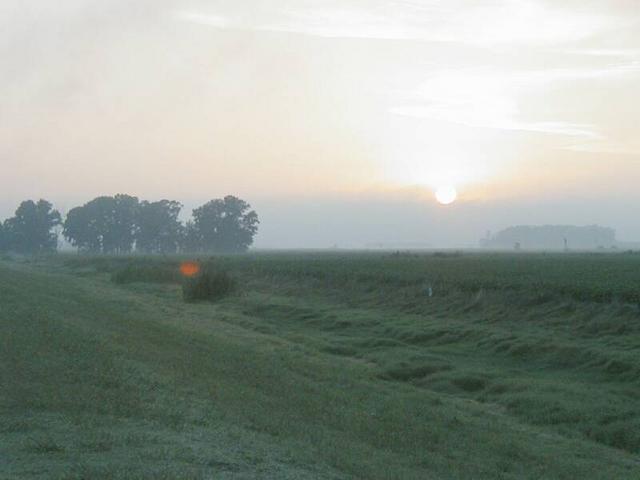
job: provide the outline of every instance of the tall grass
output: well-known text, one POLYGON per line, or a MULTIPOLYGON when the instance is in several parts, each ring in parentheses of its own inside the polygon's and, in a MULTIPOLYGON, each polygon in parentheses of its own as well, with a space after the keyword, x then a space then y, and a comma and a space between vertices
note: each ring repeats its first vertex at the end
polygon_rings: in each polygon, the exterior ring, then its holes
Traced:
POLYGON ((201 301, 216 301, 233 293, 237 288, 237 282, 227 271, 211 260, 199 262, 200 270, 192 276, 187 276, 181 273, 180 262, 155 259, 144 258, 131 258, 124 261, 117 261, 111 264, 107 262, 97 261, 97 271, 111 272, 111 280, 117 284, 143 283, 160 284, 174 284, 182 286, 184 300, 188 302, 201 301))
POLYGON ((192 277, 184 279, 183 284, 183 299, 188 302, 199 301, 216 301, 233 293, 237 288, 237 283, 226 271, 217 269, 212 265, 206 265, 202 267, 200 272, 192 277))
POLYGON ((111 277, 113 282, 119 284, 124 284, 137 282, 148 283, 180 283, 181 279, 179 270, 174 265, 160 264, 141 264, 133 262, 114 271, 111 277))

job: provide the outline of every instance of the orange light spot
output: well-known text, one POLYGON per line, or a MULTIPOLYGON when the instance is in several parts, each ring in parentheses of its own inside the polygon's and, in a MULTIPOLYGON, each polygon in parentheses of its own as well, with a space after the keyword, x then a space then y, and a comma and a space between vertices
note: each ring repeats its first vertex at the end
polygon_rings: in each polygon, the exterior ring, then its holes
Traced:
POLYGON ((196 275, 200 272, 200 267, 198 263, 194 262, 183 262, 180 266, 180 271, 182 275, 188 277, 192 277, 196 275))

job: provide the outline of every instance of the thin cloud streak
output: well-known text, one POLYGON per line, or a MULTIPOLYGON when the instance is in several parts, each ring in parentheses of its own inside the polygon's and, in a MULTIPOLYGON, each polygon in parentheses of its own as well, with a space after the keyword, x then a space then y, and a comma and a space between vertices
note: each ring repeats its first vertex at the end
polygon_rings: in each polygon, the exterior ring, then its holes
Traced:
POLYGON ((189 12, 175 12, 172 17, 181 21, 189 22, 212 27, 221 29, 238 28, 229 18, 221 15, 204 15, 199 13, 189 12))
POLYGON ((398 97, 404 101, 404 105, 394 106, 389 109, 391 114, 441 121, 473 127, 520 131, 591 138, 600 140, 604 138, 596 126, 592 124, 561 119, 553 119, 542 121, 530 121, 523 119, 519 101, 533 91, 540 90, 568 82, 585 81, 638 75, 640 71, 640 61, 631 63, 592 68, 573 68, 509 72, 479 69, 442 70, 433 72, 418 88, 411 91, 391 91, 389 97, 398 97))
POLYGON ((562 49, 557 51, 561 54, 571 55, 597 57, 614 57, 631 59, 632 58, 640 58, 640 50, 636 49, 596 49, 582 48, 580 49, 562 49))
POLYGON ((336 39, 368 39, 458 43, 476 46, 492 46, 502 44, 540 46, 578 41, 614 28, 616 23, 604 14, 570 12, 557 7, 532 0, 505 0, 488 4, 467 0, 453 2, 438 0, 418 2, 408 1, 369 0, 350 2, 325 2, 321 6, 316 2, 297 2, 292 6, 287 7, 291 2, 280 2, 281 7, 274 6, 273 12, 246 25, 239 25, 231 21, 220 11, 210 14, 206 12, 178 11, 175 15, 176 19, 207 25, 218 28, 248 28, 253 30, 297 34, 336 39))
POLYGON ((507 118, 502 119, 497 121, 493 119, 480 117, 476 118, 467 118, 459 114, 459 110, 449 111, 445 108, 439 110, 435 108, 425 107, 397 107, 391 109, 390 112, 397 115, 409 117, 442 121, 469 127, 528 132, 590 138, 595 139, 603 138, 594 125, 565 122, 522 122, 507 118))

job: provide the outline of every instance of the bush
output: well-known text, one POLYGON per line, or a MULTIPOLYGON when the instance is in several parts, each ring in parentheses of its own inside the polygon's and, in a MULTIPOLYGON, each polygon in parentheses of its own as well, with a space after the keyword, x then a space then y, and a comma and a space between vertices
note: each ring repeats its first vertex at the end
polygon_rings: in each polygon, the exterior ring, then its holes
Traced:
POLYGON ((185 279, 183 286, 183 296, 185 301, 196 301, 201 300, 216 301, 232 293, 236 288, 236 282, 226 271, 216 271, 210 267, 208 268, 203 268, 200 273, 190 278, 185 279))

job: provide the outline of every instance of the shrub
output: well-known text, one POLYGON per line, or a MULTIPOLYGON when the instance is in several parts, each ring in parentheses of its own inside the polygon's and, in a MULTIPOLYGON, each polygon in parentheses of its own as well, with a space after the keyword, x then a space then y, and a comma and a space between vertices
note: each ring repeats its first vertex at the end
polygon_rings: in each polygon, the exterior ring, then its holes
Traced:
POLYGON ((183 297, 185 301, 196 301, 200 300, 215 301, 220 299, 232 293, 236 288, 236 282, 226 271, 217 271, 210 267, 202 269, 198 274, 190 278, 185 279, 183 286, 183 297))

